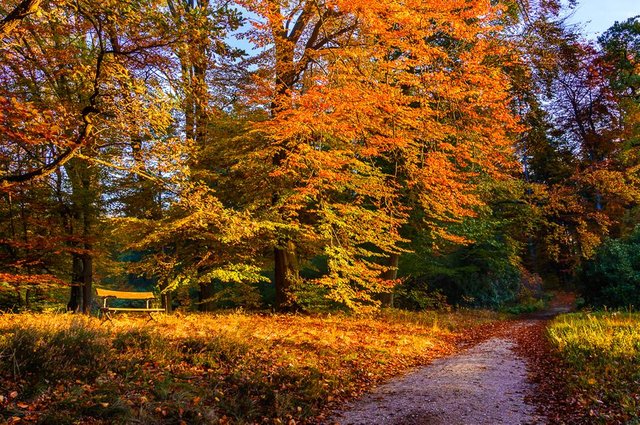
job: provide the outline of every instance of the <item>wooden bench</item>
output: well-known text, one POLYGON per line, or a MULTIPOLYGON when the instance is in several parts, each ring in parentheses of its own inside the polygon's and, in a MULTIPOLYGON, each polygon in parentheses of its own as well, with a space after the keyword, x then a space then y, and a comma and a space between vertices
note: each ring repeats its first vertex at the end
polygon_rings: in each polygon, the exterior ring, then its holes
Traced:
POLYGON ((165 312, 165 308, 157 308, 151 307, 151 302, 157 300, 156 296, 151 292, 133 292, 109 290, 100 288, 96 288, 96 292, 97 296, 103 298, 103 303, 100 309, 101 313, 105 319, 111 321, 111 312, 141 312, 149 314, 150 320, 153 320, 152 313, 157 312, 165 312), (114 307, 107 305, 110 299, 145 301, 145 307, 114 307))

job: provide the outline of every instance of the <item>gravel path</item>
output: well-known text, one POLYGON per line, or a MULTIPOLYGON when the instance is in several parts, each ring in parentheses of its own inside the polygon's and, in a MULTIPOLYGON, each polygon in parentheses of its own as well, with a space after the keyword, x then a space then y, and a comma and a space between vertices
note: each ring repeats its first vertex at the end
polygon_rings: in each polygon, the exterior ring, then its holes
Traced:
MULTIPOLYGON (((509 336, 493 338, 453 356, 437 360, 428 366, 418 369, 379 387, 371 393, 347 406, 343 411, 337 413, 329 422, 344 425, 418 425, 436 424, 457 425, 544 424, 543 420, 536 416, 534 407, 525 402, 525 394, 533 389, 527 381, 526 363, 513 351, 515 344, 509 336)), ((515 324, 510 332, 517 332, 520 327, 532 325, 532 320, 515 324)))

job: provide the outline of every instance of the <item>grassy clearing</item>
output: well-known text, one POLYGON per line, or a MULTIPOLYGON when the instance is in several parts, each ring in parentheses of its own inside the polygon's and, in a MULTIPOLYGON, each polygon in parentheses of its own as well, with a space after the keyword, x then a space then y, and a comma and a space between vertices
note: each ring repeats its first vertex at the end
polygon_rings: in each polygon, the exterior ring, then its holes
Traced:
POLYGON ((549 326, 548 331, 550 338, 571 370, 570 388, 576 395, 578 405, 586 410, 593 419, 602 423, 639 423, 640 419, 640 313, 604 313, 579 313, 563 315, 555 319, 549 326))
POLYGON ((240 313, 219 315, 199 314, 160 317, 157 322, 146 323, 144 318, 118 318, 113 325, 91 318, 62 314, 32 314, 0 315, 0 421, 36 422, 46 424, 97 423, 297 423, 312 420, 326 406, 364 391, 376 382, 409 367, 451 352, 464 329, 497 320, 498 316, 489 312, 413 313, 387 311, 369 319, 344 316, 252 315, 240 313))

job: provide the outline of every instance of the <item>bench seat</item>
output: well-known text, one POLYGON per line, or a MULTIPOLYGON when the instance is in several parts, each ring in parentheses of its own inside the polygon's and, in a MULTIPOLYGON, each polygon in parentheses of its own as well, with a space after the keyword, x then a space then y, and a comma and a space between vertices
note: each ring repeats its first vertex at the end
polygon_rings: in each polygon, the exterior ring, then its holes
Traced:
POLYGON ((103 298, 103 304, 100 309, 103 316, 106 320, 111 321, 111 312, 141 312, 149 314, 150 319, 153 319, 151 313, 165 312, 166 310, 162 308, 151 307, 150 303, 157 300, 155 294, 151 292, 143 292, 121 291, 111 290, 100 288, 96 288, 96 292, 97 296, 103 298), (108 300, 112 299, 140 301, 145 301, 145 307, 113 307, 108 305, 108 300))
POLYGON ((112 307, 108 307, 108 310, 113 311, 133 311, 152 312, 165 312, 165 308, 128 308, 112 307))

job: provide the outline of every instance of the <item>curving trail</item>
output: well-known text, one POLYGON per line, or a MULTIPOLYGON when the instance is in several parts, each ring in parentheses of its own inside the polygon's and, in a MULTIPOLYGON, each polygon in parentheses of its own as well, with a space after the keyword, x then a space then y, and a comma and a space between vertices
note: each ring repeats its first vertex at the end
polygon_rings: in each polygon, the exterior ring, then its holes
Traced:
POLYGON ((378 387, 372 392, 335 413, 328 423, 346 425, 492 425, 545 424, 545 419, 537 415, 536 408, 527 402, 526 395, 532 395, 535 388, 527 379, 527 362, 517 354, 515 337, 525 329, 556 314, 568 311, 570 307, 564 302, 553 302, 550 309, 513 324, 502 334, 472 347, 455 355, 437 360, 427 366, 418 369, 378 387))

